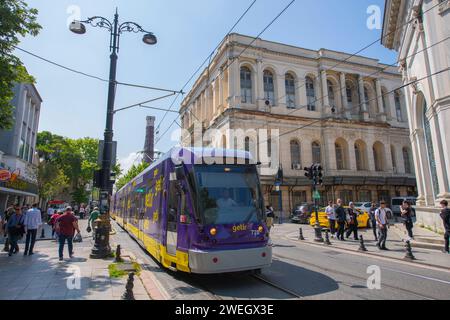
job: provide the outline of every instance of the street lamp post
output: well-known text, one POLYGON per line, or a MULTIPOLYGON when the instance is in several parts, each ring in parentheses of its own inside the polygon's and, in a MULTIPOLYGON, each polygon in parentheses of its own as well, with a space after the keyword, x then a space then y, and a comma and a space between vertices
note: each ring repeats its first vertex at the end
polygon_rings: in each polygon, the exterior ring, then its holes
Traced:
POLYGON ((112 24, 108 19, 98 16, 92 17, 82 21, 73 21, 70 25, 70 30, 77 34, 82 34, 86 33, 86 29, 85 24, 89 24, 94 27, 106 28, 110 33, 110 64, 109 83, 107 104, 106 125, 104 133, 104 142, 100 180, 100 185, 102 204, 101 208, 102 212, 101 219, 96 221, 96 232, 95 243, 91 253, 91 258, 103 258, 110 255, 111 251, 109 244, 109 233, 110 229, 109 212, 109 204, 112 193, 111 175, 113 142, 113 124, 114 108, 116 88, 116 76, 118 55, 120 40, 120 35, 125 32, 144 33, 143 42, 149 45, 153 45, 157 43, 157 38, 153 33, 146 31, 139 25, 133 22, 125 22, 119 25, 119 16, 116 8, 116 11, 112 24))

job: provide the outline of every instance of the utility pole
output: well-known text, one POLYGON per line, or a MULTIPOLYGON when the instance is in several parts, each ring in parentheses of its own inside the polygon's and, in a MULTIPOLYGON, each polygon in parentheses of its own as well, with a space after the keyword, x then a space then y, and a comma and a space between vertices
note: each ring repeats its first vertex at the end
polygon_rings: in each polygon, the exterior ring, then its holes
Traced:
POLYGON ((324 242, 321 231, 322 229, 320 225, 318 213, 318 201, 317 201, 320 197, 317 188, 318 185, 322 185, 323 181, 323 172, 322 174, 323 169, 320 164, 314 164, 310 167, 304 167, 305 175, 308 179, 312 181, 313 196, 314 202, 315 217, 316 221, 314 227, 315 233, 315 237, 314 241, 319 242, 324 242))

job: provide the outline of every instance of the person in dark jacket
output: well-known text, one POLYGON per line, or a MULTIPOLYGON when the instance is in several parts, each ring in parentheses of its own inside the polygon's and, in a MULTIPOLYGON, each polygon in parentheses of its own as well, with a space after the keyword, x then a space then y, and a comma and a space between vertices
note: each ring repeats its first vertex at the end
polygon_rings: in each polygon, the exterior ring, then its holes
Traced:
POLYGON ((25 218, 21 210, 20 206, 15 206, 15 213, 9 217, 6 227, 8 233, 8 237, 10 244, 8 255, 11 256, 19 251, 18 241, 23 237, 24 231, 24 222, 25 218))
POLYGON ((378 241, 377 226, 377 222, 375 217, 376 205, 373 201, 371 204, 371 208, 369 209, 369 213, 371 225, 375 239, 375 241, 378 241))
POLYGON ((410 205, 408 201, 405 200, 402 205, 401 210, 401 216, 403 220, 403 222, 408 233, 408 235, 410 239, 414 239, 413 233, 412 228, 413 230, 412 210, 410 205))
POLYGON ((348 213, 350 218, 350 221, 348 221, 348 229, 346 235, 347 240, 351 234, 352 233, 354 233, 354 239, 357 240, 358 240, 358 222, 357 220, 358 212, 359 211, 355 210, 353 202, 351 202, 349 203, 349 207, 347 210, 348 213))
POLYGON ((336 217, 338 225, 337 238, 338 240, 345 241, 344 237, 346 218, 346 214, 345 210, 342 205, 342 200, 340 199, 337 200, 336 217))
POLYGON ((449 249, 450 229, 450 208, 448 208, 448 201, 444 200, 440 201, 441 209, 442 209, 440 215, 443 221, 445 232, 444 237, 445 243, 445 247, 444 252, 446 253, 450 253, 449 249))

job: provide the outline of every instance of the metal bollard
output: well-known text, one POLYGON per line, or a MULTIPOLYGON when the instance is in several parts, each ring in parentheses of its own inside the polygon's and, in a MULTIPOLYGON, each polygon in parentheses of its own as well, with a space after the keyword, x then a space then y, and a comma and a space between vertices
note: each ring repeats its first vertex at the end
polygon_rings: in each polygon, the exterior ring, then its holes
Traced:
POLYGON ((329 236, 329 232, 327 229, 325 232, 325 240, 324 244, 327 245, 331 245, 332 243, 331 244, 329 236))
POLYGON ((303 240, 301 241, 305 240, 304 236, 303 235, 302 228, 299 228, 299 240, 303 240))
POLYGON ((406 249, 406 253, 404 259, 405 260, 410 260, 408 261, 416 260, 412 252, 412 248, 409 240, 407 240, 406 243, 405 247, 406 249))
POLYGON ((41 235, 40 237, 43 238, 45 238, 45 233, 44 226, 42 226, 41 235))
POLYGON ((123 261, 121 257, 121 246, 119 245, 117 245, 115 256, 115 262, 121 262, 123 261))
POLYGON ((361 234, 359 238, 360 240, 360 248, 359 246, 358 251, 368 251, 365 246, 363 237, 361 234))
POLYGON ((134 293, 133 295, 134 281, 134 272, 129 273, 129 274, 126 286, 126 290, 122 297, 122 300, 135 300, 134 293))

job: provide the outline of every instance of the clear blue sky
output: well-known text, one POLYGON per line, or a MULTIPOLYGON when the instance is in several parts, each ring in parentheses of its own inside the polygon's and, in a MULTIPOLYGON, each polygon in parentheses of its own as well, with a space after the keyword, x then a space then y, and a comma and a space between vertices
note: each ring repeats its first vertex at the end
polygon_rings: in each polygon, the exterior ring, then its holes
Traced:
MULTIPOLYGON (((146 29, 155 33, 159 41, 156 46, 147 46, 141 42, 141 36, 129 33, 122 35, 117 77, 119 81, 173 89, 180 89, 192 73, 213 49, 252 1, 248 0, 94 0, 60 0, 56 1, 28 0, 29 5, 39 10, 39 21, 44 28, 38 37, 25 39, 20 46, 25 49, 70 67, 102 77, 107 79, 109 68, 109 36, 106 30, 90 27, 84 36, 72 34, 67 28, 68 8, 72 5, 80 6, 82 18, 99 15, 112 19, 115 7, 119 7, 120 21, 130 20, 139 23, 146 29)), ((324 48, 353 53, 381 36, 381 30, 369 30, 366 25, 367 15, 366 10, 371 5, 378 5, 383 13, 384 0, 297 0, 274 25, 263 34, 261 38, 312 49, 324 48)), ((75 138, 88 136, 102 139, 105 123, 107 84, 65 71, 17 51, 29 71, 37 80, 37 87, 44 101, 42 108, 39 131, 46 130, 69 137, 75 138)), ((136 109, 118 113, 115 118, 114 139, 118 141, 118 158, 126 158, 130 153, 144 149, 145 115, 154 115, 159 120, 163 115, 162 111, 136 109)), ((257 0, 255 5, 234 31, 255 37, 290 0, 257 0)), ((150 99, 161 93, 135 88, 119 87, 117 91, 116 108, 150 99)), ((395 62, 396 54, 377 44, 360 54, 391 64, 395 62)), ((156 147, 165 152, 173 144, 169 133, 156 147)), ((152 105, 166 109, 173 99, 169 98, 152 105)), ((177 114, 170 114, 162 124, 161 133, 172 121, 177 114)), ((178 108, 180 99, 173 109, 178 108)))

